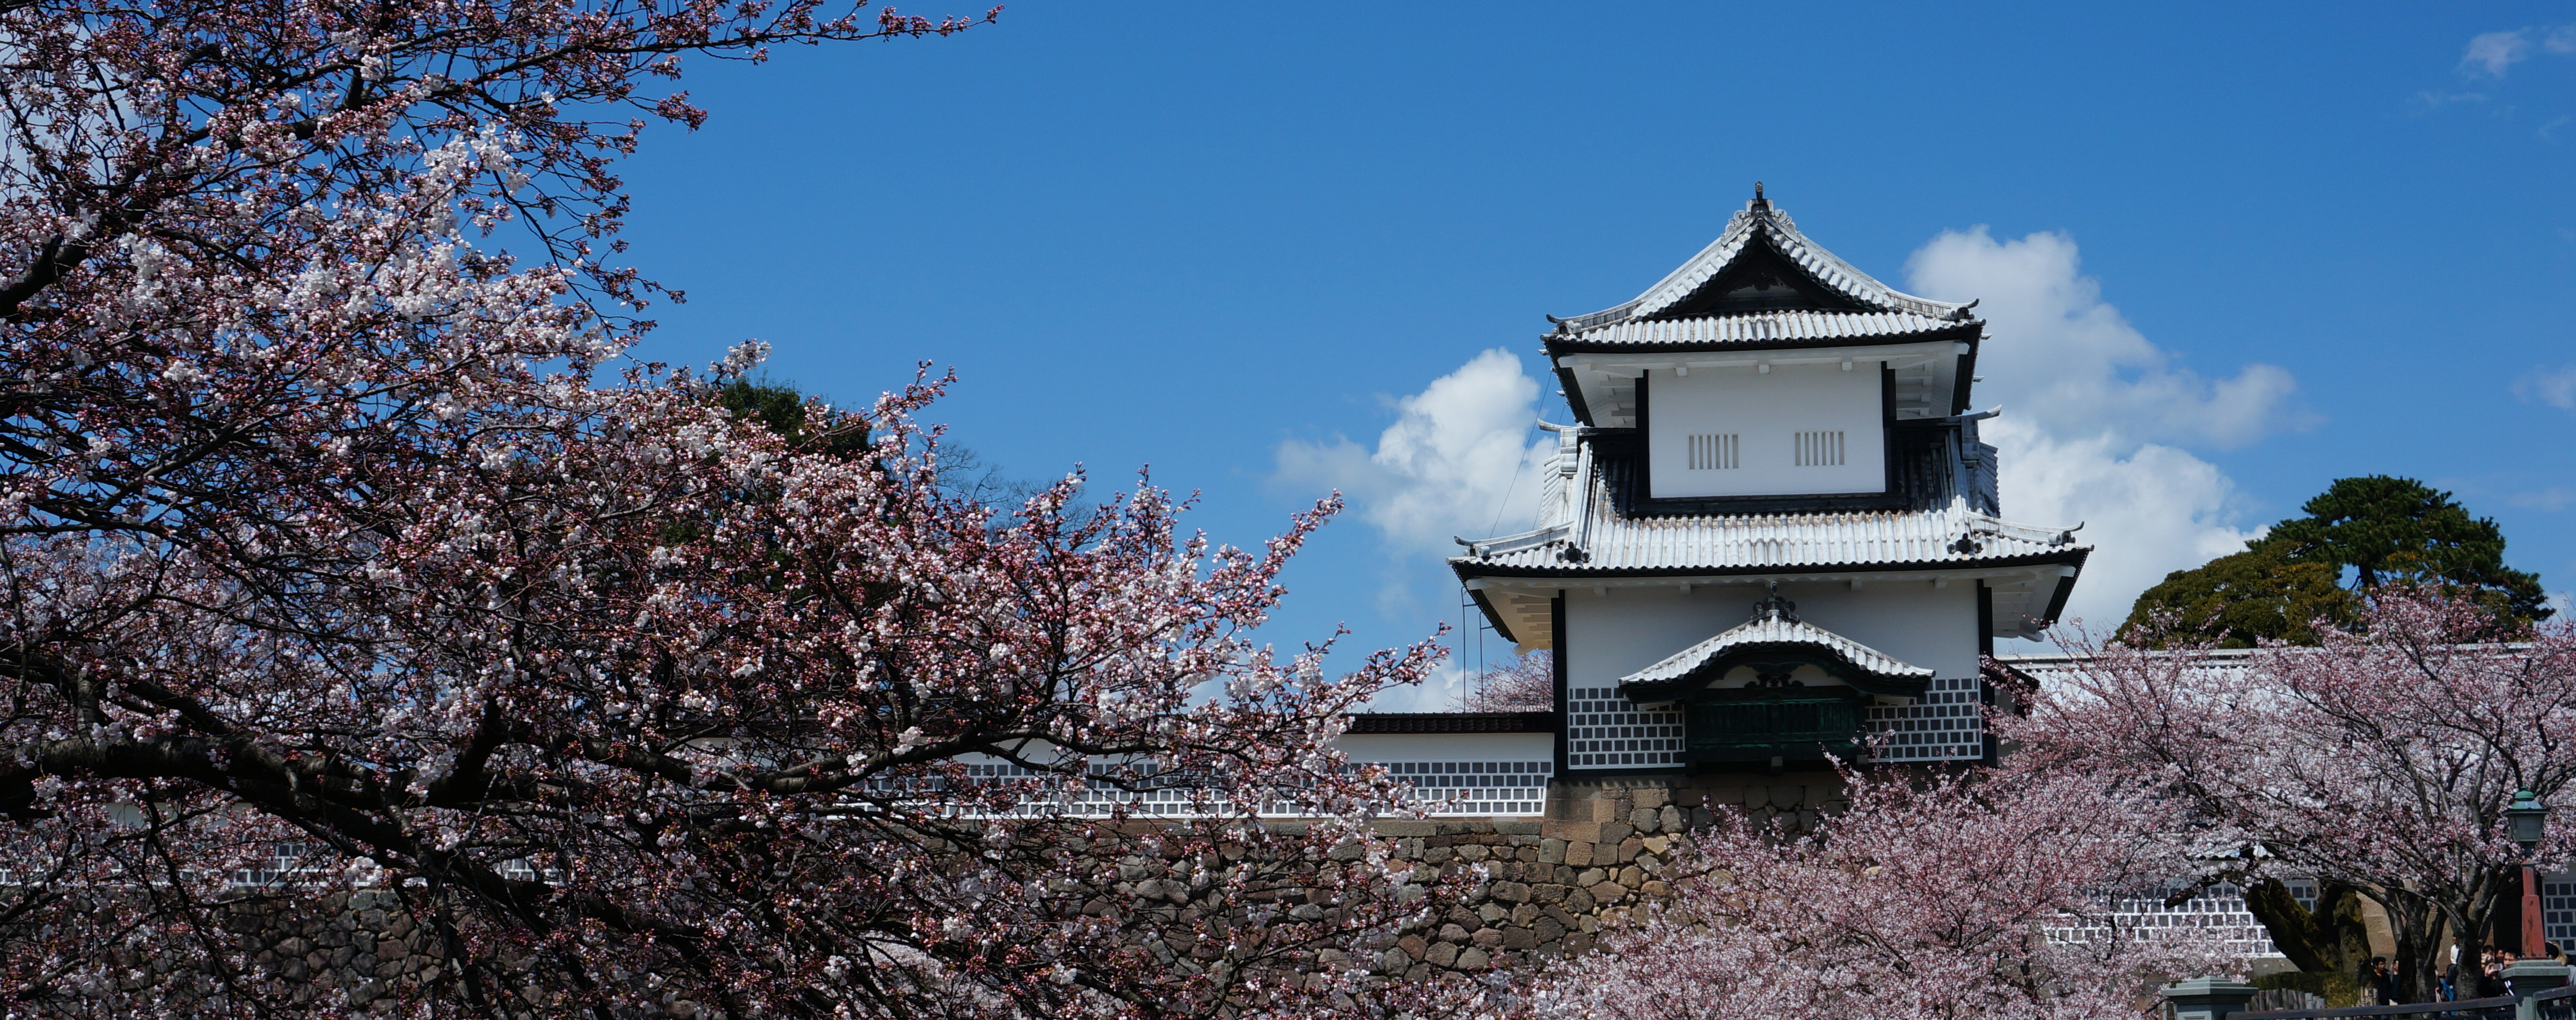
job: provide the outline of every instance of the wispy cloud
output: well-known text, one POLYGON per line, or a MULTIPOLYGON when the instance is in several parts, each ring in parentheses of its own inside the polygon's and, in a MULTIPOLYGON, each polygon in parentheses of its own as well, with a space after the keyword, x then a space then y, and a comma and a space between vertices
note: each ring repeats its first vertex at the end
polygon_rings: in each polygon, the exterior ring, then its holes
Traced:
POLYGON ((2462 103, 2483 103, 2489 101, 2489 97, 2483 93, 2469 92, 2447 92, 2427 90, 2418 93, 2416 103, 2422 110, 2427 112, 2440 109, 2446 106, 2462 103))
POLYGON ((2530 59, 2537 51, 2559 56, 2576 55, 2576 24, 2490 32, 2477 35, 2469 41, 2460 62, 2463 73, 2498 78, 2504 77, 2511 66, 2530 59))
POLYGON ((2552 487, 2541 491, 2514 494, 2507 497, 2507 502, 2512 506, 2555 512, 2576 504, 2576 490, 2565 487, 2552 487))
POLYGON ((2536 367, 2525 372, 2512 383, 2512 391, 2522 400, 2538 402, 2567 411, 2576 411, 2576 363, 2556 368, 2536 367))
POLYGON ((2471 38, 2461 62, 2464 69, 2481 68, 2489 76, 2502 77, 2512 64, 2527 59, 2532 48, 2527 29, 2484 33, 2471 38))

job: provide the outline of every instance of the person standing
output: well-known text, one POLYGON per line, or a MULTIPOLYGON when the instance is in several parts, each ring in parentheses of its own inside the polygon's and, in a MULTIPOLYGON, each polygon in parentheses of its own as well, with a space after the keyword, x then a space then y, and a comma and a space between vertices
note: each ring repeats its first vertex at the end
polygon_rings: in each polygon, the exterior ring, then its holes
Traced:
POLYGON ((2373 999, 2368 1005, 2394 1005, 2399 1003, 2396 979, 2387 956, 2378 956, 2371 959, 2364 983, 2366 989, 2373 999))

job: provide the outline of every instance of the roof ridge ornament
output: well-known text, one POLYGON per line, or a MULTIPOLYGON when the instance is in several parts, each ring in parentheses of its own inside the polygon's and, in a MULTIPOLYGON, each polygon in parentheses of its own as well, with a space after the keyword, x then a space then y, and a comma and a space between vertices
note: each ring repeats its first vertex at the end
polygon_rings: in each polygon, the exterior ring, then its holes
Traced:
POLYGON ((1780 596, 1778 592, 1778 581, 1770 581, 1768 597, 1755 603, 1752 619, 1757 622, 1769 620, 1791 623, 1801 622, 1795 611, 1795 603, 1780 596))
POLYGON ((1768 210, 1772 207, 1764 194, 1764 183, 1758 180, 1755 184, 1755 195, 1748 208, 1756 210, 1768 210))

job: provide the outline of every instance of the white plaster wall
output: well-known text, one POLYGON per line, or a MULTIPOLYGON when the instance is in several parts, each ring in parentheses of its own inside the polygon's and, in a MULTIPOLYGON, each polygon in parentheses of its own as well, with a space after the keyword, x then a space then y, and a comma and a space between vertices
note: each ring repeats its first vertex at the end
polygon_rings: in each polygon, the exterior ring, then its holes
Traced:
MULTIPOLYGON (((1753 603, 1766 595, 1767 587, 1753 584, 1700 585, 1684 596, 1677 587, 1609 588, 1603 595, 1586 588, 1567 590, 1566 634, 1559 647, 1567 668, 1568 687, 1614 686, 1619 678, 1750 619, 1753 603)), ((1946 678, 1977 677, 1977 614, 1974 581, 1956 581, 1940 589, 1925 581, 1868 584, 1854 591, 1845 583, 1783 584, 1779 592, 1796 603, 1800 618, 1946 678)))
POLYGON ((1881 363, 1860 360, 1848 372, 1834 364, 1773 366, 1767 374, 1754 367, 1692 369, 1687 377, 1670 370, 1654 370, 1647 381, 1649 462, 1653 497, 1661 498, 1718 496, 1877 493, 1886 489, 1881 363), (1686 436, 1707 433, 1739 435, 1740 466, 1732 469, 1691 469, 1686 436), (1795 466, 1795 432, 1838 429, 1845 433, 1845 462, 1839 466, 1795 466))
POLYGON ((1354 762, 1475 761, 1553 761, 1555 735, 1548 733, 1462 733, 1458 734, 1360 734, 1343 736, 1334 745, 1354 762))

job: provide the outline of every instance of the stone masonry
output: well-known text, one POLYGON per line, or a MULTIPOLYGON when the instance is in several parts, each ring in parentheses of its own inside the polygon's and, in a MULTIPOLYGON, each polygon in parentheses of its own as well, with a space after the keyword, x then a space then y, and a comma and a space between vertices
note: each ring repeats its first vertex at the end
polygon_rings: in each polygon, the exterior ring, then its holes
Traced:
POLYGON ((1738 806, 1760 820, 1785 819, 1798 830, 1812 826, 1819 810, 1839 806, 1840 782, 1832 773, 1777 776, 1687 776, 1552 782, 1549 793, 1546 819, 1448 819, 1378 822, 1377 829, 1398 841, 1397 856, 1415 864, 1416 882, 1430 882, 1445 870, 1482 865, 1489 879, 1469 892, 1462 904, 1414 926, 1378 953, 1375 971, 1419 980, 1442 971, 1477 971, 1542 957, 1588 951, 1602 927, 1626 922, 1645 906, 1671 897, 1663 864, 1672 836, 1713 821, 1707 804, 1738 806))

